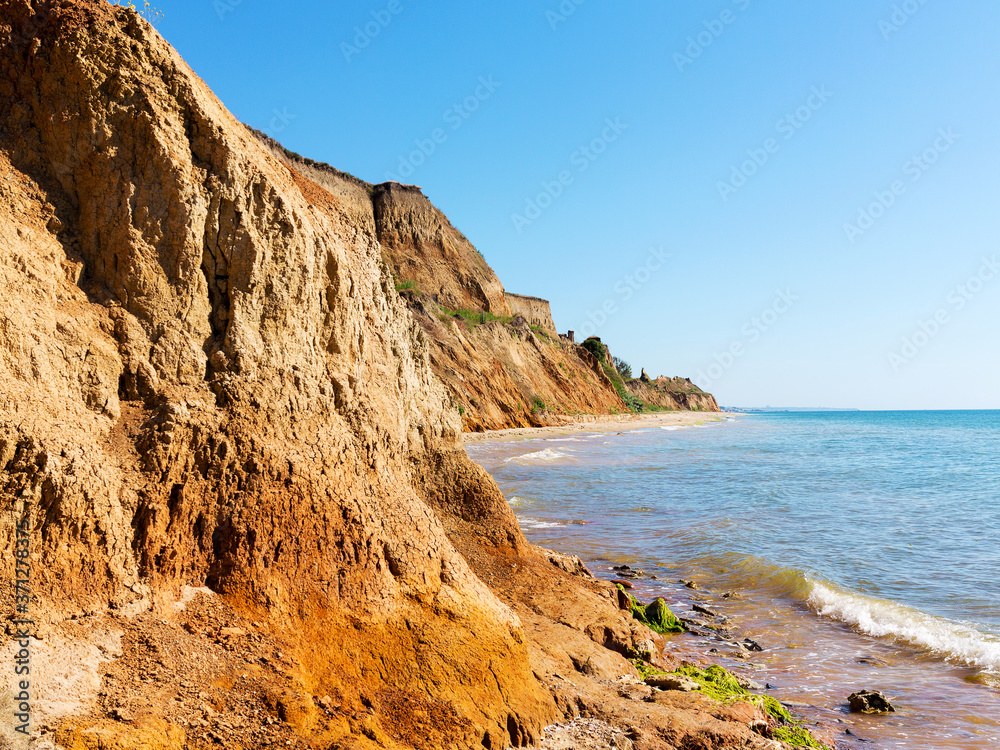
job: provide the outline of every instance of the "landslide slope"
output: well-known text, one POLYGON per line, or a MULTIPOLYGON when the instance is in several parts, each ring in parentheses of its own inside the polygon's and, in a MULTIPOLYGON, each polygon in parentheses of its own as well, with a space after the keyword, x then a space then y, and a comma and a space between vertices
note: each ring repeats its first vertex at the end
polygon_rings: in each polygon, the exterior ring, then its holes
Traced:
MULTIPOLYGON (((134 617, 177 615, 184 586, 206 587, 268 638, 283 635, 285 646, 259 663, 283 666, 284 692, 260 697, 294 736, 321 747, 344 741, 392 747, 502 747, 530 742, 554 713, 554 703, 531 676, 521 622, 482 583, 445 535, 445 523, 473 523, 496 554, 527 555, 525 541, 500 491, 463 453, 458 411, 430 368, 430 344, 395 289, 372 224, 357 220, 350 203, 338 200, 273 157, 221 104, 162 38, 133 11, 98 0, 60 2, 6 1, 0 7, 0 275, 5 303, 0 314, 0 538, 13 551, 19 521, 30 531, 33 593, 30 611, 52 659, 71 671, 87 661, 73 655, 118 653, 124 661, 153 653, 152 667, 117 696, 131 706, 83 715, 65 706, 87 692, 54 679, 41 689, 43 726, 70 748, 201 746, 196 721, 175 724, 153 694, 167 683, 172 663, 150 635, 129 639, 134 617)), ((253 679, 263 666, 222 668, 220 661, 205 690, 253 679)), ((4 554, 0 575, 14 581, 13 554, 4 554)), ((173 634, 181 639, 202 631, 193 620, 173 634)), ((3 586, 5 611, 14 612, 13 586, 3 586)), ((218 656, 187 665, 192 675, 218 656)), ((260 718, 244 746, 256 747, 260 718)), ((225 744, 244 747, 233 733, 225 744)))

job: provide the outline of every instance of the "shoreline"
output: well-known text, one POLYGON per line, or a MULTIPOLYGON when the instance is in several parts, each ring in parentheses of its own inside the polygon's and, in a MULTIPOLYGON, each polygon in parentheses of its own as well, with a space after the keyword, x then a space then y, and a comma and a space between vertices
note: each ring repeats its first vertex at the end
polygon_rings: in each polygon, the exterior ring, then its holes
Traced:
MULTIPOLYGON (((639 570, 637 575, 619 573, 623 564, 627 572, 630 566, 613 554, 592 558, 583 551, 528 537, 529 543, 541 551, 550 550, 563 557, 579 557, 596 581, 606 584, 624 583, 643 604, 662 596, 686 627, 686 633, 665 636, 661 663, 671 670, 683 665, 693 665, 704 670, 716 664, 730 671, 751 696, 764 696, 777 701, 796 717, 796 725, 811 730, 813 738, 829 750, 879 750, 883 745, 880 737, 872 736, 863 718, 845 712, 845 705, 827 705, 797 696, 793 700, 775 698, 775 689, 764 678, 768 671, 755 652, 779 652, 796 646, 745 624, 743 612, 750 598, 747 591, 731 591, 712 577, 692 576, 698 583, 678 577, 682 566, 655 563, 648 573, 639 570)), ((726 421, 727 412, 692 412, 688 411, 633 415, 593 415, 568 424, 467 433, 463 436, 467 445, 515 443, 561 436, 627 432, 664 427, 691 427, 698 424, 718 424, 726 421)), ((608 743, 621 717, 612 718, 610 703, 584 718, 564 719, 546 727, 541 744, 541 750, 596 750, 617 745, 608 743), (606 712, 605 720, 595 720, 595 716, 606 712)), ((638 682, 621 677, 619 681, 638 689, 645 689, 641 673, 638 682)), ((851 690, 846 683, 841 690, 845 699, 851 690)), ((627 560, 634 568, 638 561, 627 560)), ((758 605, 765 601, 754 596, 758 605)))
POLYGON ((539 427, 522 427, 488 431, 463 433, 463 443, 468 445, 492 442, 514 442, 537 439, 550 435, 575 435, 588 433, 621 432, 672 426, 690 427, 694 425, 720 422, 725 420, 727 412, 708 412, 676 411, 645 414, 600 415, 582 415, 566 418, 573 420, 564 424, 539 427))

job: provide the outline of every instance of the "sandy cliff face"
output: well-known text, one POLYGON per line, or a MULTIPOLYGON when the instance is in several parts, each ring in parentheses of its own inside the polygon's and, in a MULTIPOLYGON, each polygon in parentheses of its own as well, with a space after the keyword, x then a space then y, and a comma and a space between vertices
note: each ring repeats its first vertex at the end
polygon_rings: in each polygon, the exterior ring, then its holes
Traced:
POLYGON ((390 182, 375 186, 372 197, 376 227, 379 239, 385 249, 397 279, 401 282, 413 281, 426 294, 435 296, 440 304, 453 310, 484 310, 499 316, 511 315, 501 283, 487 263, 466 238, 452 226, 445 216, 426 199, 418 188, 390 182))
POLYGON ((552 316, 550 304, 547 300, 534 297, 515 294, 507 292, 505 297, 513 315, 521 315, 529 324, 538 328, 552 337, 558 336, 552 316))
POLYGON ((466 431, 557 424, 571 415, 624 413, 628 409, 590 352, 557 335, 547 300, 508 293, 478 251, 416 187, 389 183, 374 186, 323 164, 311 163, 257 132, 264 146, 309 182, 329 193, 351 221, 374 232, 381 243, 382 253, 411 312, 427 336, 433 370, 452 396, 466 431))
MULTIPOLYGON (((234 119, 164 41, 136 14, 98 0, 56 3, 11 0, 0 7, 0 278, 6 303, 0 313, 0 486, 4 508, 0 537, 10 550, 19 519, 31 529, 36 617, 47 628, 70 616, 169 611, 184 585, 207 586, 270 628, 291 631, 298 685, 370 711, 364 720, 332 721, 307 700, 296 731, 311 737, 382 736, 390 725, 386 685, 393 685, 395 704, 448 706, 447 719, 434 729, 441 748, 526 743, 552 714, 552 703, 531 678, 520 621, 477 578, 444 534, 451 515, 486 524, 491 545, 514 555, 524 552, 524 540, 499 490, 461 451, 459 416, 430 368, 428 338, 413 322, 383 265, 375 228, 357 220, 337 199, 275 159, 234 119)), ((127 738, 145 718, 105 730, 127 738)), ((2 576, 14 579, 11 556, 3 556, 2 576)))
POLYGON ((558 337, 547 301, 507 293, 481 255, 416 188, 389 183, 373 187, 374 215, 378 236, 399 283, 414 315, 429 338, 433 369, 454 397, 466 430, 472 431, 558 423, 565 415, 626 412, 626 406, 589 354, 576 345, 558 337))
POLYGON ((443 314, 433 302, 405 293, 410 302, 412 312, 431 342, 431 362, 435 373, 454 395, 466 430, 475 431, 558 424, 562 415, 625 413, 627 409, 595 358, 580 346, 531 328, 523 317, 508 322, 497 320, 481 323, 443 314))
MULTIPOLYGON (((39 747, 90 750, 289 747, 297 750, 495 748, 533 744, 548 721, 583 714, 612 723, 641 750, 777 747, 753 731, 761 716, 750 703, 722 706, 700 695, 655 695, 625 658, 640 651, 665 668, 664 641, 631 617, 614 586, 584 577, 579 561, 530 549, 498 487, 462 451, 456 394, 492 382, 483 400, 511 390, 511 412, 494 420, 521 419, 530 390, 515 373, 543 371, 567 401, 586 393, 559 364, 587 373, 595 394, 608 392, 599 361, 584 349, 536 335, 525 323, 460 324, 397 294, 368 185, 284 161, 234 119, 168 45, 135 12, 97 0, 9 0, 0 7, 0 409, 0 578, 7 633, 15 632, 15 614, 33 619, 30 729, 39 747), (19 527, 26 533, 32 595, 19 613, 11 582, 26 569, 13 563, 19 527), (450 391, 434 375, 453 363, 466 367, 450 391)), ((429 223, 447 224, 390 187, 385 196, 402 246, 435 247, 429 223)), ((484 282, 468 303, 500 304, 503 292, 484 282)), ((25 747, 10 721, 0 724, 0 746, 25 747)), ((13 716, 12 691, 0 691, 0 712, 13 716)), ((12 664, 15 640, 0 649, 12 664)))
POLYGON ((625 386, 629 393, 639 398, 645 403, 664 409, 715 412, 721 411, 713 395, 701 390, 687 378, 661 376, 654 379, 637 379, 626 381, 625 386))

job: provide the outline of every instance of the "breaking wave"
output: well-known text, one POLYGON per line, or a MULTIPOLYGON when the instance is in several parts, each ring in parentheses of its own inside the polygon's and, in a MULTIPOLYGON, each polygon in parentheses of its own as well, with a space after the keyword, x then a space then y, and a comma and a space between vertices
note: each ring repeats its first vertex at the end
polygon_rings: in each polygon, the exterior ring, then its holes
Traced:
POLYGON ((993 673, 1000 673, 1000 638, 977 629, 973 624, 933 615, 907 605, 854 591, 793 568, 782 568, 756 558, 748 558, 736 563, 740 585, 761 585, 772 592, 785 595, 804 603, 819 616, 847 624, 859 632, 925 651, 938 658, 993 673))
POLYGON ((544 462, 553 461, 568 458, 569 454, 555 449, 547 448, 542 450, 513 457, 506 459, 504 463, 508 463, 513 461, 544 462))

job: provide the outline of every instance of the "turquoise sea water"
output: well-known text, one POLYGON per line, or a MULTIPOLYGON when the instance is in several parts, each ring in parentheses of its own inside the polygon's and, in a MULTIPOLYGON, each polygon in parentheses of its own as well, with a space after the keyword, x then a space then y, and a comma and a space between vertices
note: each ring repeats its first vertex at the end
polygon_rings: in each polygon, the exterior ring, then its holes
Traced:
MULTIPOLYGON (((865 649, 881 648, 900 669, 880 676, 904 694, 918 674, 906 675, 907 666, 919 664, 920 680, 936 670, 949 687, 950 702, 990 703, 1000 723, 1000 695, 990 687, 1000 685, 1000 412, 939 412, 790 413, 735 416, 699 427, 646 429, 628 432, 548 437, 524 442, 470 444, 468 453, 494 474, 532 542, 577 553, 604 571, 614 562, 632 561, 665 578, 681 574, 777 602, 767 613, 745 611, 747 621, 765 623, 778 638, 783 629, 806 628, 827 636, 846 665, 865 649)), ((924 746, 889 736, 886 747, 999 747, 992 722, 976 730, 960 725, 941 730, 953 738, 924 746)), ((822 668, 850 676, 847 666, 830 663, 822 668)), ((908 696, 914 703, 929 699, 923 688, 908 696)))

